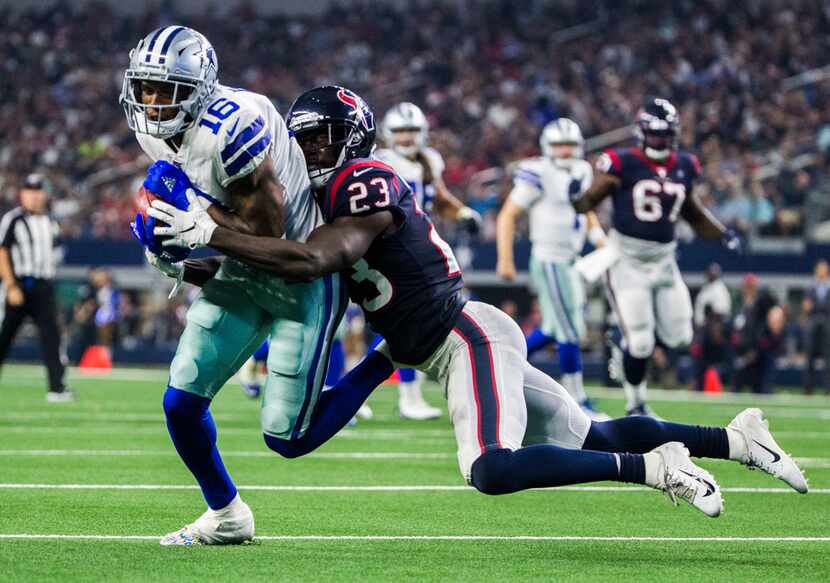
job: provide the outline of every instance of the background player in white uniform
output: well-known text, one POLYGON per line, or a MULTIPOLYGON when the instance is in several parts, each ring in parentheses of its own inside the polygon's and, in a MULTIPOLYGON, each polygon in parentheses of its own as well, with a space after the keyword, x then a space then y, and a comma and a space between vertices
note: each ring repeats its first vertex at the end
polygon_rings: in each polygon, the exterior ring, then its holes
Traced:
MULTIPOLYGON (((173 360, 164 405, 169 432, 180 456, 198 481, 210 509, 193 524, 162 538, 162 544, 222 543, 239 542, 252 538, 254 527, 252 512, 239 496, 216 448, 216 429, 208 409, 213 397, 268 335, 272 338, 261 410, 262 429, 266 436, 289 440, 301 437, 308 427, 323 384, 330 342, 346 304, 339 276, 296 285, 228 258, 208 282, 187 313, 187 323, 173 360)), ((183 26, 169 26, 149 33, 131 53, 120 100, 141 147, 154 163, 143 186, 158 196, 187 209, 186 194, 193 189, 214 203, 210 209, 220 223, 246 232, 303 241, 323 219, 309 192, 310 184, 302 151, 289 134, 284 121, 267 97, 219 85, 216 54, 203 35, 183 26), (219 212, 220 206, 232 213, 219 212)), ((152 234, 152 218, 145 222, 139 213, 133 227, 139 239, 152 250, 162 251, 152 234)), ((183 273, 183 268, 150 254, 151 262, 168 274, 183 273)))
POLYGON ((638 147, 607 150, 598 160, 594 182, 584 194, 575 196, 574 207, 578 212, 588 212, 608 196, 612 196, 614 228, 607 243, 616 256, 606 274, 606 286, 611 304, 618 318, 623 336, 624 387, 629 415, 654 415, 646 403, 646 371, 657 337, 670 348, 688 345, 692 339, 692 307, 689 292, 682 278, 675 259, 676 241, 675 224, 682 216, 702 238, 723 239, 728 248, 736 249, 740 242, 717 221, 693 195, 693 184, 700 171, 696 156, 678 149, 679 117, 673 105, 664 99, 652 99, 638 113, 637 123, 639 143, 638 147))
MULTIPOLYGON (((385 114, 382 124, 382 133, 386 147, 375 151, 375 157, 388 164, 407 182, 415 195, 421 209, 430 215, 433 210, 442 216, 458 222, 469 231, 477 232, 482 219, 477 212, 466 206, 449 191, 442 177, 445 166, 443 158, 437 150, 427 145, 429 123, 421 109, 413 103, 403 102, 394 106, 385 114)), ((400 376, 399 395, 399 411, 402 417, 412 419, 428 419, 440 416, 441 410, 431 406, 424 400, 421 389, 422 374, 410 368, 399 369, 400 376)))
POLYGON ((528 356, 551 342, 557 341, 562 384, 592 418, 608 418, 593 412, 583 386, 580 344, 585 334, 584 312, 585 294, 582 277, 573 266, 583 247, 587 230, 593 246, 603 245, 605 235, 594 213, 577 214, 570 202, 570 192, 580 192, 592 184, 592 167, 582 157, 583 136, 577 124, 570 119, 561 118, 548 124, 539 138, 542 156, 519 161, 514 174, 514 186, 498 217, 497 230, 498 255, 497 274, 508 281, 516 278, 516 270, 513 253, 513 243, 516 221, 525 212, 529 213, 532 246, 530 262, 531 283, 537 294, 542 314, 542 325, 527 338, 528 356))

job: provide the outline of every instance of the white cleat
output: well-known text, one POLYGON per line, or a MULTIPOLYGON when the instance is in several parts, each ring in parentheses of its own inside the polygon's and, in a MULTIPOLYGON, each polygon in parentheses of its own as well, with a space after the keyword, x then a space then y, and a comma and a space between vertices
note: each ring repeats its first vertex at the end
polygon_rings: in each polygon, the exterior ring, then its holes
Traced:
POLYGON ((590 420, 600 422, 608 421, 612 419, 609 415, 603 412, 594 409, 592 404, 590 400, 586 399, 585 401, 579 403, 580 407, 582 410, 590 420))
POLYGON ((46 398, 47 402, 52 403, 62 403, 73 402, 76 400, 76 396, 74 392, 70 389, 66 389, 61 392, 53 391, 47 391, 46 398))
POLYGON ((648 483, 652 487, 665 492, 676 506, 679 500, 683 500, 710 517, 716 517, 723 511, 723 502, 720 488, 711 474, 691 461, 687 448, 681 442, 668 442, 650 452, 659 456, 660 464, 657 470, 656 483, 648 483))
POLYGON ((231 503, 225 508, 218 510, 209 509, 193 523, 189 524, 177 531, 166 535, 159 541, 162 546, 220 545, 242 544, 251 541, 254 535, 254 520, 252 512, 246 503, 237 495, 231 503))
POLYGON ((421 398, 420 402, 411 400, 407 403, 399 402, 399 413, 401 418, 412 420, 427 420, 440 418, 442 414, 441 409, 431 406, 421 398))
POLYGON ((368 404, 364 403, 360 407, 356 413, 356 417, 362 420, 371 420, 374 414, 372 409, 368 404))
POLYGON ((802 472, 792 458, 777 443, 769 430, 768 423, 763 416, 763 412, 757 408, 748 408, 741 412, 729 423, 728 428, 734 430, 744 438, 746 447, 746 453, 740 461, 751 469, 759 469, 783 481, 800 493, 808 493, 808 484, 802 472))
POLYGON ((650 406, 644 403, 640 403, 640 404, 633 408, 626 411, 626 416, 640 416, 649 417, 659 421, 664 420, 659 416, 658 416, 650 406))

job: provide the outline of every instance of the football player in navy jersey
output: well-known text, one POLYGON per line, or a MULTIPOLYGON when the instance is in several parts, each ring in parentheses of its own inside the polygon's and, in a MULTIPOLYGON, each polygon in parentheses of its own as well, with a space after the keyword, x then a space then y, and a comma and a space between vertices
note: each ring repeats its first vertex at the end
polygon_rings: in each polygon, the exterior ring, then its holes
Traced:
POLYGON ((611 195, 613 208, 613 228, 608 242, 614 256, 605 275, 606 289, 610 303, 617 316, 622 334, 624 381, 628 415, 654 415, 646 403, 646 381, 647 365, 657 337, 670 348, 688 345, 693 338, 691 298, 675 261, 676 240, 675 229, 677 219, 684 218, 702 238, 722 239, 729 248, 736 250, 740 242, 733 232, 727 231, 693 195, 693 183, 700 173, 700 164, 693 154, 676 149, 680 123, 676 108, 665 99, 651 99, 637 115, 638 147, 608 150, 599 157, 593 184, 571 202, 578 212, 591 211, 607 197, 611 195))
POLYGON ((267 446, 286 457, 295 457, 312 451, 341 427, 394 364, 412 366, 435 378, 445 386, 462 475, 481 493, 503 494, 531 488, 610 480, 645 484, 685 501, 712 517, 722 510, 720 490, 710 474, 690 461, 689 454, 742 461, 785 479, 797 490, 806 491, 804 479, 794 462, 775 443, 756 408, 744 411, 726 428, 680 425, 640 416, 593 423, 561 386, 526 362, 526 342, 518 325, 503 312, 485 303, 463 300, 461 272, 452 253, 418 205, 406 183, 385 164, 370 157, 375 134, 372 113, 360 97, 343 87, 325 86, 301 94, 289 111, 288 125, 305 153, 309 176, 326 224, 311 234, 306 243, 248 235, 218 226, 194 194, 187 212, 156 200, 151 215, 170 226, 156 228, 156 234, 172 237, 167 244, 194 247, 210 245, 228 255, 291 280, 310 281, 332 272, 349 273, 349 295, 362 307, 370 324, 386 340, 347 376, 330 393, 333 398, 347 390, 359 396, 349 406, 349 398, 339 398, 340 414, 322 400, 306 434, 292 441, 265 435, 267 446), (751 449, 756 440, 777 452, 775 465, 751 449))

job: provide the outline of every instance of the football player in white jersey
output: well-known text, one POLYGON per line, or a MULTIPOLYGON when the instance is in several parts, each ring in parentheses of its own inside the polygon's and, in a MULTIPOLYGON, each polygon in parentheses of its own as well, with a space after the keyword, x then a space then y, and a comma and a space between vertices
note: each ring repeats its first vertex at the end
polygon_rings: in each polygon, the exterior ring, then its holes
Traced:
MULTIPOLYGON (((169 383, 163 402, 170 436, 178 452, 199 483, 209 509, 193 523, 162 538, 162 544, 225 544, 249 541, 255 532, 252 512, 239 496, 216 447, 216 430, 209 409, 212 398, 269 335, 272 340, 267 359, 268 376, 263 387, 261 421, 266 440, 295 440, 305 435, 322 390, 330 344, 346 306, 345 293, 338 276, 295 285, 229 258, 204 283, 202 292, 187 313, 187 323, 171 365, 169 383)), ((213 203, 209 210, 218 222, 246 232, 303 241, 323 220, 312 195, 303 153, 270 100, 265 96, 219 84, 217 56, 206 38, 196 31, 182 26, 167 26, 149 33, 131 53, 120 99, 129 124, 146 155, 155 161, 143 186, 157 197, 178 203, 192 190, 213 203)), ((152 236, 152 225, 139 214, 133 227, 139 239, 150 249, 162 250, 152 236)), ((184 266, 165 260, 172 258, 150 253, 147 259, 166 274, 182 279, 184 266)))
POLYGON ((570 119, 560 118, 544 126, 539 142, 543 156, 519 161, 514 174, 514 186, 498 217, 497 228, 498 259, 497 274, 504 279, 513 280, 516 276, 513 247, 516 222, 521 214, 529 213, 531 243, 530 273, 532 285, 537 293, 542 314, 542 325, 527 338, 529 355, 552 342, 557 341, 562 384, 590 417, 601 420, 609 418, 592 410, 583 386, 580 344, 585 334, 584 312, 585 294, 581 276, 573 266, 581 251, 587 234, 594 247, 604 244, 605 235, 595 214, 579 215, 570 203, 570 192, 580 192, 592 182, 592 166, 582 158, 583 137, 579 126, 570 119))
MULTIPOLYGON (((437 150, 427 145, 429 126, 427 118, 418 106, 409 102, 401 102, 387 111, 382 121, 382 134, 386 147, 376 150, 375 157, 390 165, 407 182, 414 193, 421 209, 430 214, 434 210, 442 216, 451 220, 458 221, 463 228, 474 233, 478 231, 482 219, 476 211, 466 206, 450 192, 442 177, 445 165, 443 158, 437 150)), ((441 410, 428 404, 423 397, 421 387, 423 375, 410 368, 399 369, 400 380, 399 389, 399 413, 404 418, 417 420, 437 418, 441 415, 441 410)))

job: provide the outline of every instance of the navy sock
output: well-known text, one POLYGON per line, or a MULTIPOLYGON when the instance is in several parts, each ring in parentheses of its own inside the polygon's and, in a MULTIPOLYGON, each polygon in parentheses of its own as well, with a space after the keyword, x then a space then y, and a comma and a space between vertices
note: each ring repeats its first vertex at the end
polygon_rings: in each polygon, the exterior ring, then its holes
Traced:
POLYGON ((329 361, 325 383, 329 387, 336 385, 342 378, 345 365, 345 357, 342 340, 334 340, 331 345, 329 361))
POLYGON ((514 451, 506 449, 493 449, 482 454, 473 464, 471 470, 471 483, 480 491, 486 494, 505 494, 532 488, 554 487, 608 480, 644 483, 645 471, 642 456, 634 454, 622 455, 594 451, 569 449, 547 444, 530 445, 514 451))
POLYGON ((587 449, 600 451, 645 453, 667 442, 676 441, 683 443, 689 450, 692 456, 725 459, 729 459, 729 446, 726 432, 724 428, 681 424, 657 420, 649 417, 637 417, 620 418, 602 422, 592 422, 583 447, 587 449))
POLYGON ((208 506, 213 509, 220 509, 228 505, 238 493, 224 465, 216 445, 216 428, 209 410, 211 400, 169 386, 164 395, 163 404, 168 430, 174 445, 181 458, 198 482, 208 506))
POLYGON ((546 335, 541 329, 537 328, 526 338, 528 356, 537 351, 554 342, 556 338, 546 335))
POLYGON ((635 358, 626 351, 624 354, 623 366, 624 370, 625 380, 632 385, 639 385, 644 379, 646 374, 648 359, 635 358))
POLYGON ((390 376, 394 370, 390 361, 379 352, 372 351, 360 363, 339 381, 335 387, 322 393, 309 426, 302 437, 291 440, 280 439, 266 434, 264 439, 268 447, 284 457, 293 458, 307 454, 326 442, 349 422, 374 389, 390 376))

